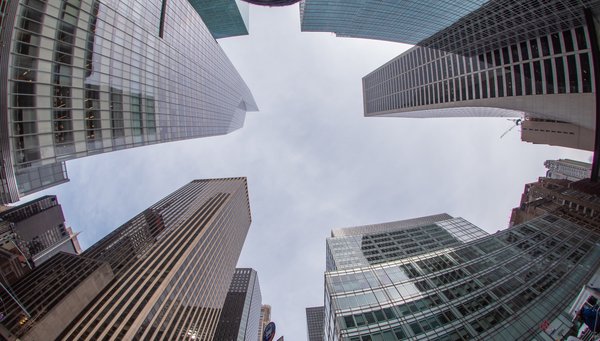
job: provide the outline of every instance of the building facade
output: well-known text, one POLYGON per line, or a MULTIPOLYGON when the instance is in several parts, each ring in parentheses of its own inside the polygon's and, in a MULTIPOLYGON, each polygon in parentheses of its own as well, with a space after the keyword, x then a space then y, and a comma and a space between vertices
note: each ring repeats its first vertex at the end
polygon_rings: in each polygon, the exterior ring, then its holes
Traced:
POLYGON ((262 305, 260 313, 260 319, 258 335, 258 341, 263 341, 263 334, 264 330, 268 324, 271 320, 271 307, 272 306, 264 304, 266 305, 262 305))
POLYGON ((590 178, 591 174, 591 169, 592 165, 588 163, 569 159, 560 159, 558 160, 548 160, 544 162, 544 166, 547 168, 546 177, 556 179, 564 179, 572 181, 576 181, 585 179, 590 178))
POLYGON ((324 321, 324 306, 317 307, 312 307, 306 308, 307 334, 308 338, 306 339, 309 341, 323 341, 324 321))
MULTIPOLYGON (((70 314, 76 316, 67 323, 55 323, 46 331, 47 339, 73 340, 124 339, 150 339, 161 340, 184 339, 212 339, 251 220, 246 179, 240 178, 194 180, 145 210, 89 248, 71 263, 76 264, 82 260, 94 262, 109 269, 99 275, 100 280, 89 280, 92 288, 84 287, 81 291, 93 296, 89 303, 72 308, 70 314), (93 288, 98 294, 89 293, 93 288), (101 280, 111 276, 112 280, 101 280)), ((2 336, 9 340, 32 340, 36 338, 29 330, 39 330, 38 320, 52 318, 53 307, 63 305, 76 284, 68 280, 54 281, 55 287, 40 286, 34 295, 28 293, 32 286, 28 276, 38 276, 37 269, 16 284, 14 292, 32 317, 21 324, 23 310, 4 293, 0 294, 7 307, 6 319, 1 323, 2 336), (42 302, 38 298, 51 295, 42 302), (47 295, 39 294, 46 289, 47 295)), ((66 273, 78 272, 67 263, 62 264, 66 273)))
POLYGON ((600 226, 600 187, 597 183, 591 182, 588 178, 574 182, 564 179, 557 179, 541 177, 537 182, 526 184, 519 206, 513 209, 510 221, 511 226, 522 223, 539 216, 550 213, 573 221, 580 224, 586 224, 593 228, 593 226, 600 226))
POLYGON ((430 0, 411 2, 360 0, 347 1, 339 0, 303 0, 300 5, 301 28, 303 32, 333 32, 339 37, 347 37, 373 39, 399 42, 410 44, 416 44, 424 39, 456 22, 460 18, 477 9, 487 1, 483 0, 472 0, 462 1, 460 7, 451 1, 430 1, 430 0))
MULTIPOLYGON (((572 222, 553 215, 544 215, 509 229, 468 241, 457 241, 444 247, 427 250, 378 264, 328 271, 325 275, 325 340, 445 340, 481 339, 490 340, 517 340, 522 339, 553 340, 564 336, 572 324, 572 317, 565 312, 600 263, 599 231, 572 222)), ((413 243, 435 241, 437 237, 425 234, 412 236, 413 243)), ((419 227, 410 232, 421 232, 419 227)))
POLYGON ((186 0, 165 1, 67 0, 49 2, 38 0, 11 1, 2 0, 2 41, 0 70, 2 74, 0 100, 0 148, 3 162, 0 175, 2 202, 12 202, 25 195, 68 181, 65 160, 111 151, 157 143, 225 134, 242 127, 246 111, 256 111, 257 107, 248 88, 192 5, 186 0))
POLYGON ((590 128, 583 127, 576 124, 560 121, 529 117, 521 121, 520 125, 521 133, 521 141, 537 144, 544 144, 584 150, 593 151, 595 144, 595 130, 590 128))
POLYGON ((423 47, 415 47, 397 57, 363 78, 364 106, 365 116, 386 116, 422 118, 439 117, 529 117, 570 123, 589 129, 595 129, 595 91, 593 79, 593 64, 591 60, 590 38, 586 26, 575 28, 542 36, 471 57, 423 47))
POLYGON ((213 37, 217 39, 244 35, 248 35, 249 31, 249 8, 248 4, 239 0, 191 0, 190 3, 200 15, 213 37))
POLYGON ((248 268, 237 268, 232 279, 219 320, 215 334, 214 341, 254 341, 261 324, 260 315, 262 304, 262 298, 257 273, 254 269, 248 268))
POLYGON ((61 206, 55 196, 45 196, 18 206, 8 207, 0 213, 0 273, 5 284, 10 285, 32 270, 60 252, 65 252, 71 254, 80 254, 81 250, 77 237, 70 227, 66 226, 65 220, 61 206))
POLYGON ((462 218, 454 218, 447 214, 439 214, 415 219, 345 228, 332 230, 332 237, 326 240, 326 271, 332 271, 378 264, 400 259, 424 252, 459 244, 485 236, 487 233, 462 218))
MULTIPOLYGON (((595 71, 592 56, 592 46, 598 45, 590 33, 598 31, 593 22, 598 20, 600 1, 594 0, 575 2, 556 0, 547 1, 537 0, 522 2, 497 0, 490 1, 446 27, 417 43, 417 46, 400 55, 363 78, 364 115, 368 117, 398 117, 421 118, 448 117, 515 117, 524 119, 522 126, 522 139, 527 142, 548 144, 593 151, 595 145, 596 107, 595 71)), ((420 19, 428 22, 431 17, 420 19)))

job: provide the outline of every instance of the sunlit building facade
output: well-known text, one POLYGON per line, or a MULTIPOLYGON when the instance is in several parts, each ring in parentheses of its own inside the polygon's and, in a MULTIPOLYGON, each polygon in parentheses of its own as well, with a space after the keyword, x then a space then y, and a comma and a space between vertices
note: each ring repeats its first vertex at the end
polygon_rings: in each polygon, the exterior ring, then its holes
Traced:
MULTIPOLYGON (((544 215, 512 228, 464 242, 459 240, 442 247, 437 247, 381 263, 326 271, 325 277, 325 340, 461 340, 474 339, 497 340, 555 340, 565 335, 572 324, 572 318, 567 312, 583 285, 587 282, 600 262, 599 231, 552 215, 544 215)), ((409 231, 413 244, 436 244, 437 236, 420 232, 428 224, 415 228, 391 230, 375 238, 389 238, 388 243, 394 243, 394 232, 409 231)))
MULTIPOLYGON (((33 318, 23 322, 24 311, 4 292, 0 293, 2 301, 6 303, 6 318, 1 323, 0 333, 8 339, 34 340, 36 335, 45 335, 45 339, 71 340, 132 339, 170 340, 195 339, 212 340, 251 220, 246 178, 229 178, 192 181, 139 214, 83 252, 81 257, 60 253, 65 261, 56 263, 55 257, 46 263, 55 263, 60 272, 53 276, 57 279, 46 284, 31 285, 40 275, 36 269, 13 286, 15 294, 33 318), (68 312, 67 317, 62 316, 65 308, 68 312)), ((44 272, 52 274, 54 270, 43 263, 44 272)))
POLYGON ((260 320, 262 303, 262 299, 257 272, 253 269, 249 268, 237 268, 232 279, 224 304, 213 341, 255 341, 258 331, 262 324, 260 320))
POLYGON ((250 91, 190 2, 183 0, 165 1, 65 0, 48 2, 39 0, 10 1, 3 0, 0 7, 2 19, 1 36, 4 43, 0 50, 0 87, 0 149, 3 163, 0 170, 1 202, 14 202, 21 196, 67 181, 65 160, 101 153, 150 144, 225 134, 242 127, 246 111, 256 111, 257 107, 250 91))

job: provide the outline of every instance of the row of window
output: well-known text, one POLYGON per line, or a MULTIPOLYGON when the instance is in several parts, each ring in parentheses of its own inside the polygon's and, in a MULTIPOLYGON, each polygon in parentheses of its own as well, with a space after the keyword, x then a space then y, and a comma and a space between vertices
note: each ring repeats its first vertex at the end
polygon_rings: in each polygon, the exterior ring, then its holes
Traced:
POLYGON ((380 90, 384 97, 374 98, 369 93, 376 90, 366 90, 368 112, 375 112, 460 101, 539 94, 584 93, 592 92, 592 74, 589 53, 545 59, 504 68, 499 68, 485 72, 455 78, 414 88, 402 84, 409 82, 409 78, 403 77, 397 78, 391 85, 391 89, 384 89, 380 90))

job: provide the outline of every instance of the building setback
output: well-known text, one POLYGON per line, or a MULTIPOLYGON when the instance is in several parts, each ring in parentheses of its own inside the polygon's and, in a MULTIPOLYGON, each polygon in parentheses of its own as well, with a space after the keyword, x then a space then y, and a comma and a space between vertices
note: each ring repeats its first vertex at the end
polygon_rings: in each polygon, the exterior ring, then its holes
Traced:
POLYGON ((262 299, 257 271, 249 268, 237 268, 232 279, 219 320, 213 341, 254 341, 258 332, 260 325, 260 315, 262 303, 262 299))
POLYGON ((324 306, 317 307, 312 307, 306 308, 307 334, 308 338, 306 339, 309 341, 323 341, 324 319, 324 306))
POLYGON ((65 0, 49 2, 37 0, 3 2, 1 39, 5 42, 0 49, 0 119, 0 150, 3 163, 0 172, 0 202, 15 202, 22 196, 68 181, 65 160, 150 144, 225 134, 243 126, 246 111, 258 110, 252 94, 192 5, 187 0, 175 0, 170 2, 133 0, 65 0))
MULTIPOLYGON (((445 248, 435 246, 439 234, 444 239, 445 232, 430 233, 430 225, 424 224, 370 233, 361 231, 365 248, 374 245, 413 244, 425 246, 424 250, 377 264, 329 270, 325 273, 325 340, 419 340, 424 339, 447 340, 477 339, 494 340, 508 340, 527 339, 553 340, 564 336, 572 324, 573 316, 569 315, 571 304, 600 263, 600 231, 562 218, 547 214, 491 235, 486 235, 475 239, 450 241, 445 248), (435 245, 430 251, 426 249, 429 244, 435 245)), ((328 242, 328 247, 337 237, 333 236, 328 242)), ((346 250, 337 249, 340 254, 346 250)))
POLYGON ((6 304, 6 319, 2 321, 0 331, 7 340, 34 340, 38 334, 30 334, 32 329, 43 332, 47 339, 71 340, 132 339, 172 340, 177 339, 212 339, 251 219, 245 178, 195 180, 179 189, 136 216, 85 251, 81 256, 71 256, 63 262, 53 258, 47 263, 57 263, 62 272, 54 275, 54 267, 44 267, 43 271, 59 278, 46 284, 32 285, 34 278, 44 278, 37 269, 14 285, 14 292, 32 317, 23 323, 23 310, 3 292, 0 296, 6 304), (78 266, 83 262, 92 262, 89 271, 96 277, 87 277, 78 266), (71 307, 67 316, 53 315, 55 307, 71 307), (71 300, 90 303, 72 306, 71 300), (39 326, 41 320, 59 321, 39 326), (77 291, 72 288, 83 282, 77 291))

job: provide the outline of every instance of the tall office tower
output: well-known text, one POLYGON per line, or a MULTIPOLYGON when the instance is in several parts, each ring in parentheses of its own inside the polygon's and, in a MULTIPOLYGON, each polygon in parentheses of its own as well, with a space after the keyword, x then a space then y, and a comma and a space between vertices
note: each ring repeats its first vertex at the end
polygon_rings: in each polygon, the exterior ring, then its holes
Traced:
POLYGON ((572 181, 576 181, 588 178, 590 178, 591 172, 591 164, 579 161, 568 159, 561 159, 557 160, 548 160, 544 162, 544 166, 547 168, 546 177, 556 179, 564 179, 572 181))
MULTIPOLYGON (((474 239, 449 241, 446 245, 438 246, 440 240, 447 240, 447 234, 458 234, 451 231, 433 231, 440 228, 440 221, 430 225, 419 224, 415 227, 403 227, 372 233, 360 232, 364 238, 364 258, 375 243, 393 248, 395 244, 420 246, 423 250, 376 264, 364 264, 359 261, 356 267, 349 266, 327 271, 325 275, 325 340, 479 340, 519 340, 523 339, 554 340, 565 335, 572 323, 572 317, 566 312, 583 285, 588 281, 600 263, 600 229, 587 228, 553 215, 544 215, 509 229, 474 239)), ((466 232, 476 230, 469 223, 456 221, 457 226, 469 224, 461 229, 466 232)), ((354 246, 350 245, 348 249, 338 248, 337 253, 354 253, 354 246)), ((328 249, 338 237, 333 236, 328 242, 328 249)))
POLYGON ((262 300, 257 271, 250 268, 236 268, 223 307, 219 320, 214 338, 215 341, 254 341, 258 332, 260 325, 260 317, 262 300))
POLYGON ((537 0, 519 3, 500 0, 492 1, 428 38, 420 42, 418 46, 402 54, 363 78, 364 116, 425 118, 432 117, 524 117, 522 139, 534 143, 546 143, 589 150, 593 150, 596 122, 594 67, 591 56, 592 46, 596 44, 589 31, 593 26, 594 11, 598 12, 599 1, 595 0, 574 3, 560 0, 546 1, 537 0))
MULTIPOLYGON (((36 278, 46 278, 36 269, 15 284, 12 291, 22 304, 22 308, 4 292, 0 292, 0 297, 5 304, 5 320, 1 322, 0 333, 8 339, 34 340, 36 335, 45 335, 44 339, 79 340, 120 339, 124 340, 141 339, 165 340, 182 339, 212 339, 251 219, 246 179, 242 178, 194 180, 156 203, 121 226, 78 256, 60 255, 69 257, 62 261, 49 260, 62 270, 53 275, 57 280, 38 283, 36 278), (69 307, 66 317, 57 313, 61 307, 69 307), (25 309, 31 317, 21 324, 25 309), (89 278, 83 275, 95 273, 97 277, 89 278), (70 304, 71 300, 90 303, 70 304), (55 323, 38 323, 41 321, 59 321, 55 323)), ((53 273, 53 268, 45 267, 43 271, 53 273)))
POLYGON ((302 0, 300 7, 301 31, 306 32, 333 32, 339 37, 347 37, 373 39, 415 44, 444 28, 449 26, 465 15, 479 8, 487 0, 472 0, 462 1, 459 7, 451 0, 436 1, 419 1, 411 2, 360 0, 350 2, 342 0, 302 0))
POLYGON ((595 89, 592 81, 594 72, 591 60, 590 39, 587 28, 583 26, 542 36, 537 38, 470 57, 417 46, 400 55, 363 78, 364 104, 365 116, 430 117, 506 116, 522 116, 572 123, 587 129, 595 129, 595 89))
POLYGON ((585 179, 574 182, 564 179, 554 179, 541 177, 537 182, 526 184, 519 206, 513 209, 510 221, 511 226, 521 223, 542 215, 550 213, 573 221, 580 224, 586 224, 600 226, 600 203, 598 199, 600 195, 600 185, 589 180, 585 179))
POLYGON ((0 218, 3 228, 0 237, 1 252, 0 271, 5 280, 12 283, 33 266, 38 266, 59 252, 66 252, 72 254, 80 254, 81 250, 76 234, 73 233, 71 228, 65 225, 65 220, 61 206, 58 202, 56 196, 45 196, 38 199, 8 209, 0 213, 0 218), (16 269, 8 264, 18 265, 21 269, 16 269))
POLYGON ((250 91, 192 5, 185 0, 164 1, 118 0, 65 0, 49 2, 38 0, 2 1, 2 21, 0 59, 0 90, 0 150, 2 157, 0 201, 5 203, 16 201, 22 196, 68 181, 64 160, 150 144, 225 134, 242 127, 246 111, 256 111, 257 107, 250 91))
POLYGON ((308 341, 323 341, 324 319, 324 306, 317 307, 312 307, 306 308, 307 331, 308 341))
POLYGON ((269 305, 262 305, 260 313, 259 329, 258 334, 258 341, 263 341, 263 334, 264 330, 268 324, 271 320, 271 306, 269 305))
POLYGON ((249 5, 239 0, 221 0, 217 1, 211 0, 189 0, 192 5, 200 15, 203 21, 215 39, 246 35, 249 33, 249 5))
POLYGON ((589 8, 598 11, 600 2, 596 0, 587 0, 576 2, 561 0, 532 0, 525 2, 516 2, 508 0, 472 0, 462 1, 460 7, 450 0, 409 2, 358 0, 351 3, 341 0, 302 0, 301 5, 301 31, 332 32, 341 37, 365 38, 392 41, 429 47, 460 53, 473 53, 509 45, 519 38, 530 39, 539 35, 583 25, 585 21, 582 9, 589 8))

